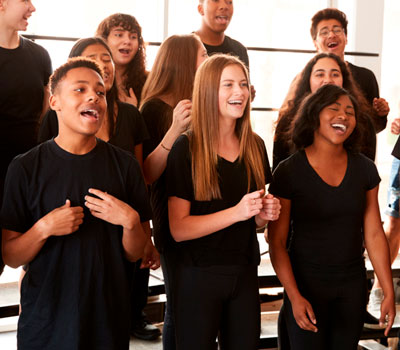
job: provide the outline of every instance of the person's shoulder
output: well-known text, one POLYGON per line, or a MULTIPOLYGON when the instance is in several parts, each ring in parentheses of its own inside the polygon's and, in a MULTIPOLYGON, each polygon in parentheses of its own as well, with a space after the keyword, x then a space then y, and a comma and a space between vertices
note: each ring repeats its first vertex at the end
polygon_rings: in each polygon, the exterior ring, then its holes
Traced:
POLYGON ((185 134, 180 135, 176 140, 172 148, 174 149, 181 150, 188 150, 189 148, 189 135, 185 133, 185 134))
POLYGON ((275 171, 283 171, 283 169, 288 169, 297 168, 299 167, 299 163, 303 163, 306 159, 305 153, 304 150, 299 150, 289 156, 285 159, 280 162, 279 163, 275 171))
POLYGON ((32 148, 26 152, 18 155, 13 159, 12 164, 18 164, 23 167, 28 169, 32 167, 32 163, 33 164, 39 160, 43 155, 48 153, 54 140, 48 140, 32 148))
POLYGON ((227 45, 239 47, 243 49, 243 50, 247 50, 245 46, 240 42, 239 41, 234 39, 229 36, 225 35, 224 41, 227 45))
POLYGON ((24 50, 28 50, 48 56, 49 55, 47 50, 42 46, 31 40, 22 36, 21 37, 21 46, 24 50))
POLYGON ((117 118, 121 117, 122 116, 124 118, 132 118, 136 119, 140 117, 141 117, 141 115, 138 109, 138 108, 131 104, 119 101, 117 102, 118 106, 118 114, 117 118))
POLYGON ((372 70, 368 69, 368 68, 355 65, 349 62, 347 62, 348 66, 349 66, 350 70, 353 74, 362 75, 366 76, 366 75, 375 77, 375 75, 372 70))

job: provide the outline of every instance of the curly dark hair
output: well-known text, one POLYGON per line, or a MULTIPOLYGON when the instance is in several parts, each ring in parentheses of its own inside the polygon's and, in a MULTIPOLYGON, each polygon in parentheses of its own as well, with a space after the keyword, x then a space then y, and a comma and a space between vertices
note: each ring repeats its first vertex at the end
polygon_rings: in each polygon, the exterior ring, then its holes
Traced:
POLYGON ((287 157, 295 151, 292 143, 291 126, 293 120, 303 100, 311 93, 310 80, 311 73, 314 66, 320 59, 326 58, 330 58, 336 61, 341 71, 343 83, 342 87, 348 91, 357 100, 359 108, 359 120, 360 128, 364 129, 363 144, 361 151, 371 159, 375 158, 375 151, 371 145, 371 138, 375 137, 375 130, 371 118, 375 113, 358 86, 354 81, 351 73, 344 62, 337 56, 331 53, 320 53, 313 57, 307 64, 301 73, 295 86, 294 94, 294 98, 288 101, 287 105, 280 109, 277 121, 274 139, 273 168, 277 166, 279 162, 287 157))
MULTIPOLYGON (((342 96, 348 96, 353 104, 355 114, 356 122, 358 121, 358 104, 356 100, 347 90, 335 85, 328 84, 321 87, 314 93, 310 95, 303 101, 295 118, 292 124, 292 140, 297 149, 303 149, 311 145, 314 141, 314 132, 320 127, 320 114, 323 109, 337 101, 342 96)), ((361 137, 359 124, 357 122, 355 128, 350 136, 345 141, 343 145, 349 151, 354 152, 358 152, 360 148, 360 143, 361 137)))
POLYGON ((317 27, 319 23, 323 20, 335 19, 336 20, 341 23, 341 25, 346 35, 347 35, 347 27, 348 21, 345 13, 335 8, 327 8, 317 12, 312 18, 311 20, 312 24, 311 23, 310 33, 313 40, 315 40, 317 36, 317 27))
POLYGON ((146 70, 146 50, 144 41, 142 35, 142 29, 135 17, 127 14, 117 13, 104 19, 99 25, 96 31, 96 36, 100 36, 107 41, 109 35, 111 30, 116 27, 122 27, 123 29, 138 35, 138 42, 139 44, 137 53, 132 60, 127 66, 125 74, 125 88, 127 92, 132 88, 138 100, 138 106, 139 104, 143 86, 146 80, 148 73, 146 70))
MULTIPOLYGON (((118 91, 115 82, 115 75, 114 77, 114 81, 112 86, 110 90, 106 92, 107 106, 108 117, 109 135, 114 135, 115 131, 115 121, 116 113, 115 104, 119 102, 118 91)), ((103 38, 99 37, 90 37, 88 38, 83 38, 78 40, 71 49, 69 56, 69 58, 81 56, 84 50, 89 46, 99 44, 103 46, 108 52, 112 59, 112 53, 109 47, 103 38)))

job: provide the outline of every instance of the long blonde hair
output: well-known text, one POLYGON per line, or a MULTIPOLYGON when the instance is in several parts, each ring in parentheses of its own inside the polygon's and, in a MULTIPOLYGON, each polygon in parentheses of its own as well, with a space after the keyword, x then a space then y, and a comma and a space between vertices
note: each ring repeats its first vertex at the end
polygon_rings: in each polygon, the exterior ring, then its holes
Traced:
MULTIPOLYGON (((221 198, 217 168, 218 158, 217 149, 219 130, 219 104, 218 100, 220 81, 223 69, 230 65, 237 65, 241 67, 248 81, 248 72, 243 63, 235 57, 222 54, 210 56, 198 69, 195 77, 192 102, 192 120, 191 129, 188 134, 192 156, 192 179, 194 186, 195 199, 203 201, 221 198)), ((240 147, 239 154, 239 161, 243 161, 246 169, 248 181, 247 189, 249 193, 252 179, 254 179, 258 189, 265 188, 264 161, 265 163, 262 141, 252 130, 250 120, 250 97, 249 97, 242 117, 236 121, 235 131, 238 138, 240 147)))

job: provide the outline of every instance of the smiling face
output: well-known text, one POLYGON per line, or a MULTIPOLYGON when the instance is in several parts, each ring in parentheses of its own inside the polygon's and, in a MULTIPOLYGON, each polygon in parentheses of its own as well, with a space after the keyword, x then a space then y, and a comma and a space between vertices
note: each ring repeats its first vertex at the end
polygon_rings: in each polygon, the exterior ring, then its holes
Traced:
POLYGON ((234 119, 235 121, 243 116, 245 108, 249 102, 249 88, 247 78, 241 66, 235 64, 231 64, 224 68, 221 75, 219 90, 219 118, 230 119, 234 119))
POLYGON ((217 33, 224 32, 227 28, 229 24, 233 14, 233 1, 225 0, 202 0, 198 6, 198 12, 201 14, 203 23, 211 30, 217 33))
POLYGON ((135 56, 137 52, 139 47, 139 43, 138 34, 135 32, 131 32, 126 30, 121 27, 114 27, 110 32, 107 38, 107 42, 113 54, 114 62, 117 66, 126 66, 135 56))
POLYGON ((314 142, 321 141, 335 145, 342 145, 345 141, 352 133, 356 125, 355 110, 350 98, 346 95, 341 95, 337 101, 332 104, 327 106, 321 110, 319 117, 320 125, 318 129, 314 133, 314 142))
POLYGON ((36 9, 35 8, 30 0, 4 0, 0 2, 0 10, 3 14, 4 23, 13 30, 18 31, 26 31, 28 24, 28 19, 36 9))
POLYGON ((314 65, 310 77, 310 89, 313 94, 317 90, 322 86, 328 84, 336 85, 342 87, 343 85, 343 77, 339 66, 335 60, 331 58, 326 57, 319 59, 314 65))
POLYGON ((319 22, 317 26, 317 35, 314 44, 318 52, 333 53, 343 59, 344 55, 345 47, 347 43, 347 37, 343 29, 341 24, 338 20, 334 19, 327 19, 319 22))
POLYGON ((60 134, 71 135, 94 136, 100 127, 106 110, 105 87, 101 76, 93 70, 85 67, 80 67, 69 70, 59 83, 54 93, 50 98, 50 107, 57 112, 60 134))
POLYGON ((106 91, 109 91, 112 87, 114 82, 114 78, 115 70, 114 64, 110 54, 104 46, 100 44, 94 44, 86 47, 83 51, 81 55, 82 56, 90 58, 96 61, 103 71, 104 75, 103 79, 106 91))

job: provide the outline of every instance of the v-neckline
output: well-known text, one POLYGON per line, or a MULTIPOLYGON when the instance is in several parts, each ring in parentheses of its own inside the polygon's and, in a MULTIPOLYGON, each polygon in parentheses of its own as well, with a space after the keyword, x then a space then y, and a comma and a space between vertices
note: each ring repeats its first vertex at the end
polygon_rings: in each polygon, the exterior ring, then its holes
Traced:
POLYGON ((338 186, 335 186, 331 185, 324 180, 313 167, 309 161, 309 160, 305 151, 306 150, 302 150, 303 156, 305 159, 307 165, 311 170, 315 177, 322 183, 326 186, 332 189, 338 189, 342 187, 348 175, 350 162, 349 161, 350 156, 348 152, 347 153, 347 161, 346 170, 343 177, 340 182, 338 186))

